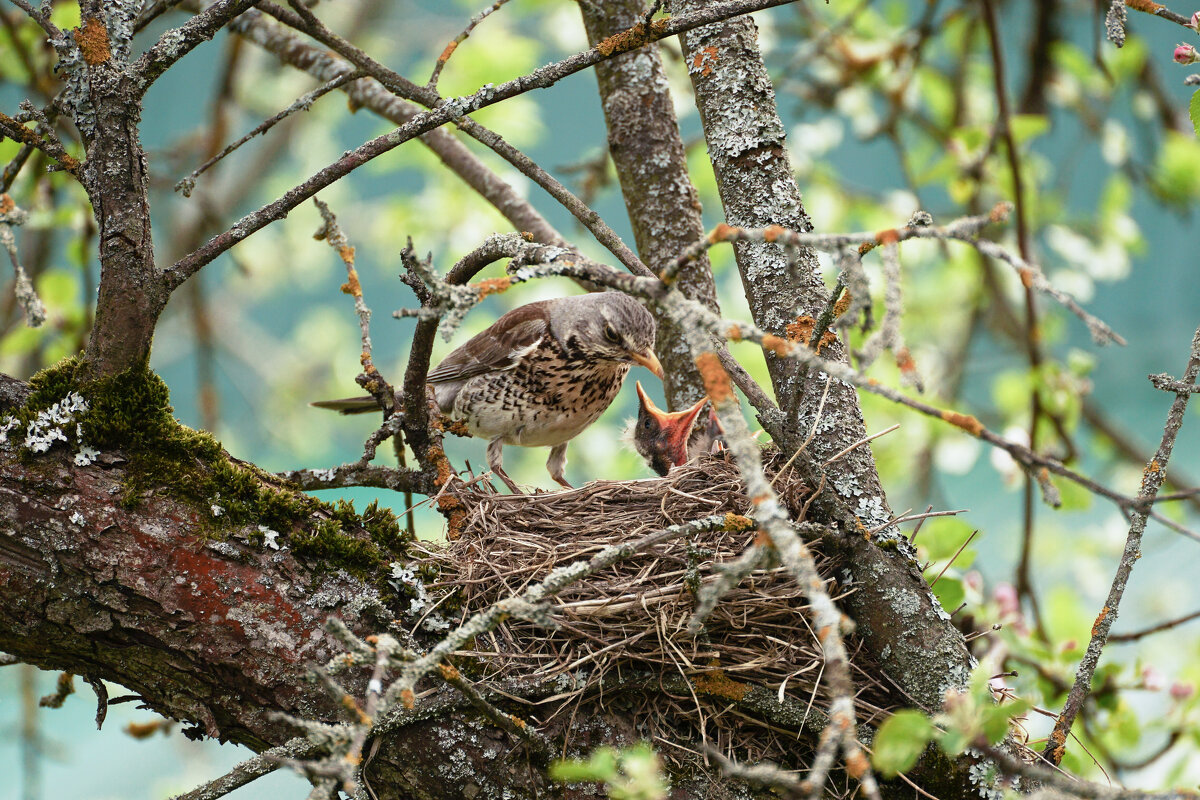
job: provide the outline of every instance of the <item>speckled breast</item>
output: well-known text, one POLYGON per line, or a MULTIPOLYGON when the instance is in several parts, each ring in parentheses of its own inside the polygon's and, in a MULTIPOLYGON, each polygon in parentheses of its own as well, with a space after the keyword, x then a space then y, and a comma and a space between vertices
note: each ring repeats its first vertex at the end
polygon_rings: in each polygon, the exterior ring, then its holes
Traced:
POLYGON ((552 352, 540 351, 511 370, 478 376, 467 381, 459 392, 454 405, 455 415, 463 419, 472 435, 489 440, 500 438, 504 443, 528 446, 551 446, 570 440, 597 419, 617 395, 631 365, 614 361, 589 361, 567 358, 557 348, 552 352))

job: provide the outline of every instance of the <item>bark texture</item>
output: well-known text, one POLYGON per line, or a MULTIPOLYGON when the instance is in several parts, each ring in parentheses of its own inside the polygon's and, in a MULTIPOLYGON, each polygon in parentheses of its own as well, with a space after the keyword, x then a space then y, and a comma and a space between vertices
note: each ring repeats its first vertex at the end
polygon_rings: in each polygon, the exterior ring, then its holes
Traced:
MULTIPOLYGON (((785 131, 776 109, 774 90, 757 45, 757 29, 751 17, 741 17, 692 30, 680 35, 727 221, 734 226, 757 227, 776 225, 804 232, 812 229, 784 148, 785 131)), ((962 637, 918 573, 908 542, 893 529, 883 533, 894 545, 885 551, 855 530, 837 545, 850 550, 849 568, 857 591, 842 601, 873 657, 916 703, 928 709, 939 709, 945 690, 963 685, 973 664, 962 637)), ((767 362, 787 432, 784 444, 796 447, 815 429, 808 451, 817 465, 865 436, 865 425, 854 387, 821 374, 807 375, 793 362, 767 354, 767 362), (831 382, 821 415, 816 416, 827 381, 831 382)), ((783 337, 797 314, 817 315, 828 303, 828 294, 814 253, 805 250, 790 267, 783 247, 768 242, 737 242, 735 254, 753 319, 760 327, 783 337)), ((867 530, 885 525, 892 517, 869 447, 860 447, 839 459, 836 474, 829 475, 834 493, 867 530)), ((686 13, 703 5, 703 0, 670 0, 672 14, 686 13)), ((846 360, 843 346, 839 342, 821 351, 826 357, 846 360)))
MULTIPOLYGON (((656 274, 704 235, 699 198, 687 172, 686 156, 657 43, 596 65, 596 71, 608 134, 608 146, 614 162, 640 257, 656 274)), ((685 346, 683 336, 668 319, 659 316, 656 350, 665 368, 667 403, 674 409, 690 406, 704 395, 703 384, 685 346)), ((591 45, 636 25, 645 11, 642 0, 584 0, 579 3, 591 45)), ((719 312, 711 266, 706 253, 680 272, 676 285, 688 296, 719 312)))

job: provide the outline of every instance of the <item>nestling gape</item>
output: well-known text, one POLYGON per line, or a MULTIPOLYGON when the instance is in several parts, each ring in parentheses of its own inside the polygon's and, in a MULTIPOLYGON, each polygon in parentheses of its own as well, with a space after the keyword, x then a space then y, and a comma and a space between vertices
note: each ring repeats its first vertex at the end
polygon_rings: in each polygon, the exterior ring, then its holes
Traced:
POLYGON ((631 431, 632 442, 636 450, 656 473, 665 476, 673 466, 681 465, 702 455, 715 453, 725 449, 724 432, 706 396, 686 410, 675 412, 664 412, 657 407, 644 391, 639 382, 636 386, 639 399, 639 413, 631 431), (708 415, 700 415, 707 405, 708 415))
MULTIPOLYGON (((623 293, 605 292, 530 303, 512 310, 447 356, 426 378, 443 413, 464 421, 471 435, 489 440, 487 455, 489 467, 514 493, 521 491, 502 468, 502 449, 505 444, 552 447, 547 467, 553 480, 571 489, 564 477, 567 442, 593 423, 615 398, 631 365, 640 363, 662 378, 662 369, 653 351, 656 324, 647 309, 623 293)), ((350 400, 318 402, 312 405, 353 413, 377 409, 373 398, 354 398, 350 400)))

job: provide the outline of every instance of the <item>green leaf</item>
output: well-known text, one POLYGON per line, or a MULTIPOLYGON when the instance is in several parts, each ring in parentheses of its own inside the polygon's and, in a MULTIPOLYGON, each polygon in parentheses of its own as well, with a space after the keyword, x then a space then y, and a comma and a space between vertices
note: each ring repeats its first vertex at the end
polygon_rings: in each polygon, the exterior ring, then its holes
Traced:
POLYGON ((1029 710, 1032 706, 1032 702, 1022 699, 1017 700, 1000 705, 982 708, 982 721, 983 732, 990 744, 995 744, 1001 741, 1007 733, 1009 728, 1009 721, 1014 717, 1029 710))
POLYGON ((578 782, 594 782, 598 781, 611 782, 619 777, 617 770, 617 755, 615 749, 606 747, 595 750, 587 761, 577 760, 559 760, 552 763, 549 772, 551 779, 571 783, 578 782))
POLYGON ((929 719, 921 712, 909 709, 899 711, 882 724, 875 738, 872 764, 884 777, 892 777, 911 768, 935 734, 935 730, 929 719))
POLYGON ((1193 93, 1189 106, 1189 113, 1193 126, 1194 132, 1200 137, 1200 89, 1193 93))

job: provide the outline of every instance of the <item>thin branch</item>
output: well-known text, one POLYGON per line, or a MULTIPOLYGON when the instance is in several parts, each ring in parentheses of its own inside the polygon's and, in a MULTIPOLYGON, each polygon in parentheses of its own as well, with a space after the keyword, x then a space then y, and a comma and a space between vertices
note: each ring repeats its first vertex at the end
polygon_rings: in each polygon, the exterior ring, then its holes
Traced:
POLYGON ((312 91, 302 96, 289 106, 270 118, 236 141, 226 146, 223 150, 206 161, 177 183, 174 188, 186 197, 190 197, 197 178, 207 170, 256 136, 265 133, 278 123, 297 111, 307 111, 315 101, 329 92, 342 87, 346 84, 363 76, 362 72, 356 71, 338 76, 312 91))
POLYGON ((52 22, 49 14, 44 14, 35 8, 26 0, 9 0, 39 25, 45 32, 53 44, 66 43, 66 38, 62 31, 52 22))
POLYGON ((469 681, 451 664, 445 662, 440 665, 440 673, 445 681, 461 693, 497 727, 529 745, 542 764, 548 763, 553 754, 553 749, 549 741, 526 721, 503 711, 494 705, 469 681))
POLYGON ((461 33, 448 43, 438 58, 427 84, 427 89, 436 90, 439 77, 445 65, 460 44, 467 39, 474 29, 481 21, 504 5, 509 0, 496 0, 493 4, 471 17, 466 27, 461 33))
POLYGON ((77 178, 80 162, 66 151, 63 145, 53 134, 47 125, 40 124, 38 129, 47 134, 47 138, 43 138, 4 113, 0 111, 0 135, 41 151, 52 159, 66 172, 77 178))
POLYGON ((987 215, 959 218, 944 226, 904 227, 880 231, 831 234, 801 233, 776 226, 754 229, 719 224, 705 239, 698 242, 683 253, 667 277, 701 251, 719 243, 750 240, 774 242, 789 247, 807 247, 832 253, 849 246, 862 246, 866 251, 880 245, 915 239, 957 240, 973 246, 983 254, 1007 263, 1017 271, 1023 282, 1028 281, 1036 289, 1053 298, 1082 320, 1098 344, 1115 343, 1125 345, 1125 340, 1102 321, 1083 310, 1071 296, 1052 286, 1039 267, 993 242, 978 238, 979 231, 988 224, 1005 221, 1010 204, 1000 203, 987 215))
POLYGON ((171 800, 216 800, 251 782, 280 768, 286 759, 301 759, 310 757, 318 751, 319 747, 304 736, 294 738, 279 746, 266 750, 251 758, 238 764, 225 774, 189 792, 174 796, 171 800))
POLYGON ((322 189, 374 158, 419 135, 467 114, 537 88, 545 88, 600 61, 682 32, 731 17, 789 3, 794 0, 731 0, 712 5, 699 12, 654 22, 649 31, 638 29, 623 32, 601 42, 595 47, 497 86, 488 85, 467 96, 450 99, 436 109, 417 115, 409 122, 350 151, 271 203, 242 217, 237 223, 167 269, 163 276, 168 289, 174 289, 203 266, 250 235, 282 217, 322 189))
POLYGON ((1054 766, 1062 762, 1068 732, 1091 690, 1092 678, 1113 623, 1118 614, 1119 606, 1133 566, 1141 556, 1141 542, 1150 506, 1165 479, 1165 471, 1191 395, 1191 389, 1200 373, 1200 328, 1196 329, 1192 342, 1189 360, 1182 381, 1185 391, 1178 391, 1169 411, 1160 444, 1156 453, 1145 469, 1138 497, 1141 504, 1131 510, 1131 523, 1124 550, 1106 600, 1093 626, 1090 640, 1063 709, 1050 736, 1045 756, 1054 766))
POLYGON ((199 45, 209 40, 231 20, 256 4, 258 0, 218 0, 177 28, 166 31, 157 42, 141 55, 132 67, 139 91, 144 94, 161 74, 199 45))
POLYGON ((354 462, 324 470, 316 469, 306 469, 274 473, 277 477, 295 484, 304 490, 314 490, 358 486, 383 488, 399 492, 412 492, 420 494, 431 494, 437 487, 431 477, 424 472, 377 465, 364 465, 354 462))
POLYGON ((24 314, 26 325, 31 328, 40 327, 46 320, 46 311, 19 259, 16 247, 16 240, 12 228, 24 224, 28 218, 28 214, 16 206, 9 195, 0 193, 0 246, 6 250, 14 270, 15 297, 24 314))
POLYGON ((1127 643, 1137 641, 1149 635, 1171 629, 1196 619, 1200 618, 1200 610, 1187 615, 1171 620, 1134 632, 1119 634, 1113 634, 1108 637, 1108 643, 1127 643))
MULTIPOLYGON (((465 133, 491 149, 511 164, 560 203, 605 247, 634 274, 649 276, 652 272, 597 213, 539 165, 496 133, 464 115, 453 120, 454 124, 465 133)), ((271 2, 262 2, 260 7, 272 16, 307 33, 345 58, 397 96, 435 109, 447 101, 433 88, 419 86, 375 60, 362 50, 333 32, 299 0, 288 0, 295 13, 291 15, 271 2)))

